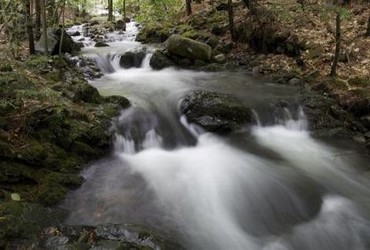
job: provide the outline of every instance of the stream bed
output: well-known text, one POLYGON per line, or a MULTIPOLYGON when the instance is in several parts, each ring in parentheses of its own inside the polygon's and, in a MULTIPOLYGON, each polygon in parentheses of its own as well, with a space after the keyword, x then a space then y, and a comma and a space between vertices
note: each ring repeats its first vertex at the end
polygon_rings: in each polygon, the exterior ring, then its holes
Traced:
POLYGON ((103 95, 123 95, 131 101, 132 107, 123 111, 113 122, 112 128, 115 132, 114 145, 111 155, 93 163, 81 173, 86 181, 78 190, 70 192, 62 206, 71 212, 65 223, 72 225, 95 225, 128 223, 140 225, 171 235, 187 249, 200 249, 327 250, 370 249, 370 180, 363 170, 368 166, 368 159, 352 149, 352 141, 329 142, 313 137, 308 129, 308 121, 296 97, 297 87, 275 84, 243 72, 201 72, 171 68, 155 71, 150 68, 149 59, 155 47, 134 42, 137 26, 130 22, 124 35, 111 35, 110 47, 98 48, 90 46, 83 49, 84 55, 95 59, 105 75, 89 82, 103 95), (206 132, 198 126, 189 123, 179 110, 180 103, 187 94, 195 90, 205 90, 234 95, 246 106, 252 108, 257 123, 253 126, 247 126, 226 136, 221 136, 206 132), (144 45, 147 54, 140 68, 122 69, 119 64, 119 58, 124 52, 142 49, 144 45), (276 104, 282 102, 290 104, 277 109, 276 104))

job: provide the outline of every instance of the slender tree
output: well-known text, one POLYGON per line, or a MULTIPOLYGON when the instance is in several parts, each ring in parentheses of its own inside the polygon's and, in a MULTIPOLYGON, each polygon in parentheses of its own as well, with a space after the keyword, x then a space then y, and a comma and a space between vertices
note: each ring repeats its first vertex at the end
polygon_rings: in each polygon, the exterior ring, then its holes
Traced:
POLYGON ((40 0, 40 4, 42 16, 42 22, 43 32, 45 47, 45 54, 48 54, 49 50, 48 49, 48 41, 47 26, 46 7, 45 0, 40 0))
POLYGON ((29 45, 29 53, 31 54, 35 54, 34 36, 33 29, 32 21, 31 14, 32 16, 31 4, 31 0, 25 0, 26 14, 27 30, 29 45))
POLYGON ((233 9, 232 0, 228 0, 228 10, 229 24, 229 28, 232 40, 233 41, 235 42, 236 40, 235 33, 234 20, 234 16, 233 9))
POLYGON ((127 19, 126 14, 126 0, 123 0, 122 5, 123 3, 123 7, 122 11, 123 15, 123 19, 124 25, 123 30, 126 30, 126 17, 127 19))
POLYGON ((192 14, 191 0, 186 0, 186 12, 188 16, 192 14))
POLYGON ((113 0, 108 0, 108 21, 113 21, 113 0))
POLYGON ((37 39, 41 36, 41 11, 40 0, 35 0, 35 35, 37 39))
POLYGON ((332 77, 336 76, 337 74, 336 72, 339 59, 341 43, 341 16, 340 11, 337 11, 336 16, 336 37, 335 35, 336 42, 335 53, 334 57, 330 74, 332 77))
POLYGON ((65 10, 66 0, 62 0, 61 13, 62 20, 61 31, 61 35, 59 45, 59 56, 63 55, 62 54, 62 50, 64 37, 65 29, 65 10))

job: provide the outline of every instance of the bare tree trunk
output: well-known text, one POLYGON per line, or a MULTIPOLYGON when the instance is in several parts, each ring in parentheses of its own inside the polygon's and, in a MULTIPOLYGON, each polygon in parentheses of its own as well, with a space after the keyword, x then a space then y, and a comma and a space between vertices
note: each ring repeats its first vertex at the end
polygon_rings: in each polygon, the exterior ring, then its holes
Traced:
POLYGON ((35 54, 35 49, 34 38, 32 21, 31 17, 32 13, 31 8, 31 0, 25 0, 26 14, 27 30, 29 45, 29 53, 32 54, 30 55, 35 54))
POLYGON ((191 0, 186 0, 186 13, 189 17, 192 13, 191 2, 191 0))
POLYGON ((125 31, 126 29, 126 17, 127 19, 126 12, 126 0, 123 0, 123 10, 122 10, 123 12, 123 16, 124 26, 123 30, 125 31))
POLYGON ((113 0, 108 0, 108 21, 113 21, 113 0))
POLYGON ((62 6, 61 9, 62 7, 61 13, 62 11, 61 17, 62 15, 62 22, 61 31, 61 35, 59 45, 59 56, 63 55, 62 54, 62 50, 64 37, 65 29, 65 8, 66 0, 63 0, 62 6))
POLYGON ((229 24, 229 28, 232 40, 234 43, 236 40, 235 34, 234 21, 234 15, 233 11, 232 0, 228 0, 228 10, 229 24))
POLYGON ((339 58, 341 43, 341 19, 340 14, 341 13, 337 12, 336 17, 336 44, 335 53, 331 70, 330 75, 331 76, 333 77, 337 75, 337 73, 336 72, 339 58))
POLYGON ((48 41, 47 26, 46 9, 45 0, 40 0, 40 4, 42 15, 42 23, 44 39, 45 47, 45 54, 47 54, 49 53, 48 46, 48 41))
POLYGON ((36 32, 35 33, 37 40, 41 35, 41 13, 40 0, 35 0, 35 10, 36 14, 35 27, 36 32))

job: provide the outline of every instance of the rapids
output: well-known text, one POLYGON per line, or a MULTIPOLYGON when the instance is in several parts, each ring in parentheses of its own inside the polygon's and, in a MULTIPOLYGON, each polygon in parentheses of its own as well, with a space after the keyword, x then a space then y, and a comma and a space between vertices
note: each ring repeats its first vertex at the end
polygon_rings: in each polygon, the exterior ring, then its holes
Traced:
POLYGON ((113 122, 112 128, 116 133, 111 155, 93 163, 81 173, 86 180, 82 187, 70 193, 62 206, 70 210, 70 215, 66 223, 76 225, 92 225, 112 223, 129 223, 138 224, 172 235, 188 249, 306 250, 364 250, 370 248, 370 181, 361 169, 367 167, 366 159, 352 150, 350 142, 345 142, 346 146, 340 146, 333 142, 325 142, 312 136, 308 130, 307 120, 295 97, 296 88, 267 82, 242 72, 228 72, 208 73, 169 68, 159 71, 151 70, 149 60, 154 47, 146 46, 147 56, 140 68, 122 69, 118 62, 121 54, 145 46, 133 41, 137 26, 129 22, 127 34, 108 34, 111 46, 106 48, 85 47, 83 54, 96 59, 105 76, 90 82, 103 95, 122 95, 130 99, 132 107, 123 111, 113 122), (205 89, 234 95, 246 105, 253 108, 258 124, 222 137, 204 131, 195 125, 188 123, 178 110, 179 103, 188 92, 197 89, 205 89), (288 107, 276 110, 272 106, 282 100, 290 103, 288 107))

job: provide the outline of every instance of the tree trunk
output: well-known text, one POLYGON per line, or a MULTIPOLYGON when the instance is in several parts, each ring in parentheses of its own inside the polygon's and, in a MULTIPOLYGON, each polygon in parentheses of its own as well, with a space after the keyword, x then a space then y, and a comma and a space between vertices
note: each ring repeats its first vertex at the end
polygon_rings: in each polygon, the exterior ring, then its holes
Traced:
POLYGON ((42 15, 42 23, 43 31, 45 46, 45 54, 48 54, 49 52, 48 47, 47 30, 47 24, 46 11, 46 7, 45 0, 40 0, 40 4, 42 15))
POLYGON ((108 21, 113 21, 113 0, 108 0, 108 21))
POLYGON ((38 39, 41 35, 41 13, 40 0, 35 0, 35 10, 36 14, 35 27, 35 31, 36 39, 38 39))
POLYGON ((251 14, 255 14, 256 13, 255 2, 257 0, 243 0, 244 3, 247 7, 251 13, 251 14))
POLYGON ((126 0, 123 0, 123 17, 124 21, 123 19, 124 23, 124 29, 122 30, 126 31, 126 18, 127 20, 126 11, 126 0))
POLYGON ((369 15, 367 25, 367 27, 366 36, 370 36, 370 13, 369 15))
POLYGON ((341 19, 340 14, 341 13, 337 12, 336 17, 336 44, 335 53, 331 70, 330 75, 331 76, 333 77, 337 75, 336 71, 337 69, 338 62, 340 53, 341 39, 341 19))
POLYGON ((35 54, 35 50, 34 39, 33 28, 31 16, 32 15, 31 6, 31 0, 25 0, 26 14, 27 30, 29 45, 29 53, 32 54, 30 55, 35 54))
POLYGON ((236 40, 235 34, 234 21, 234 16, 233 11, 232 0, 228 0, 228 10, 229 24, 229 28, 232 40, 234 43, 236 40))
POLYGON ((186 0, 186 13, 189 17, 192 13, 191 2, 191 0, 186 0))
POLYGON ((62 14, 61 12, 62 21, 61 34, 59 45, 59 56, 63 55, 62 54, 62 50, 64 37, 65 30, 64 32, 65 26, 65 10, 66 0, 63 0, 63 2, 61 8, 62 8, 61 10, 62 14))

